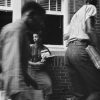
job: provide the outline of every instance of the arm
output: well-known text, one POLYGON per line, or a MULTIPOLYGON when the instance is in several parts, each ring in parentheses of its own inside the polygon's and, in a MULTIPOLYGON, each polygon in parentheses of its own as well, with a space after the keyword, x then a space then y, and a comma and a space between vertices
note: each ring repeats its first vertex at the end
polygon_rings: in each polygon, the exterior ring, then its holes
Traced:
POLYGON ((44 50, 41 51, 41 59, 42 57, 41 62, 42 62, 46 63, 49 57, 51 57, 51 53, 49 49, 48 48, 44 46, 44 50))
POLYGON ((88 35, 93 45, 97 46, 97 39, 95 29, 95 17, 93 16, 89 18, 86 20, 86 32, 88 35))
POLYGON ((29 61, 29 64, 35 66, 40 66, 44 65, 44 63, 40 61, 36 62, 29 61))
POLYGON ((64 35, 63 39, 66 40, 70 39, 69 38, 69 34, 64 34, 64 35))
POLYGON ((63 40, 68 40, 69 38, 70 33, 69 35, 70 24, 66 27, 64 37, 63 35, 63 40))

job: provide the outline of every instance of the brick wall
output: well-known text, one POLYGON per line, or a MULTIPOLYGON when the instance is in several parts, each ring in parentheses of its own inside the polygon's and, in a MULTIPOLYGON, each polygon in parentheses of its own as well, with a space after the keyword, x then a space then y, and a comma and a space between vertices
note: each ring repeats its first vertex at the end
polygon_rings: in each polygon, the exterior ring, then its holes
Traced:
POLYGON ((65 90, 70 90, 71 89, 71 85, 69 77, 68 69, 64 66, 64 56, 55 56, 53 59, 53 61, 49 67, 50 70, 49 70, 53 85, 53 95, 51 95, 52 99, 50 100, 64 100, 65 96, 66 96, 66 92, 68 92, 65 90))
POLYGON ((64 67, 64 56, 55 56, 52 61, 51 65, 47 67, 49 67, 48 70, 49 68, 49 73, 51 77, 53 86, 53 94, 51 95, 51 99, 49 100, 65 100, 65 98, 69 97, 70 95, 71 97, 70 92, 73 88, 72 87, 72 83, 75 88, 75 90, 80 91, 81 93, 81 89, 79 84, 81 83, 76 82, 78 81, 72 82, 73 81, 69 78, 71 78, 75 80, 78 78, 74 75, 76 74, 77 74, 77 73, 73 71, 72 73, 72 70, 70 74, 69 70, 70 71, 65 65, 64 67))
POLYGON ((97 11, 96 26, 96 31, 98 39, 98 47, 100 51, 100 0, 98 0, 97 11))

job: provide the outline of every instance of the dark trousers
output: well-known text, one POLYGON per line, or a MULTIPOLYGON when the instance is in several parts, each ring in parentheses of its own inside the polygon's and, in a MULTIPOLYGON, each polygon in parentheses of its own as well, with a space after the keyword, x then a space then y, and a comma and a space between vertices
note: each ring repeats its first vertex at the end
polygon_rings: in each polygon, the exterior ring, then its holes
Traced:
POLYGON ((90 58, 88 54, 85 49, 87 45, 87 43, 86 42, 74 41, 70 43, 69 44, 69 45, 66 51, 65 56, 65 65, 69 70, 70 79, 72 82, 72 91, 75 92, 80 92, 84 94, 89 94, 95 92, 100 91, 100 71, 96 69, 96 68, 90 58), (80 91, 78 90, 81 89, 80 91))
POLYGON ((11 96, 11 100, 33 100, 33 96, 32 98, 33 95, 28 92, 20 92, 11 96))
POLYGON ((44 100, 43 93, 41 90, 26 90, 24 91, 20 91, 20 92, 15 94, 11 96, 11 100, 44 100))

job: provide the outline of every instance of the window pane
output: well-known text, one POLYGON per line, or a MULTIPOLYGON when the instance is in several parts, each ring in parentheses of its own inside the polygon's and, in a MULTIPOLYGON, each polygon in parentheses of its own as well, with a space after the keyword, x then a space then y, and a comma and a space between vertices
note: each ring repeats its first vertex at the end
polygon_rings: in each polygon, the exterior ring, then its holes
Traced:
POLYGON ((45 44, 58 45, 63 45, 63 16, 61 15, 46 15, 46 26, 45 31, 43 35, 43 43, 45 44))

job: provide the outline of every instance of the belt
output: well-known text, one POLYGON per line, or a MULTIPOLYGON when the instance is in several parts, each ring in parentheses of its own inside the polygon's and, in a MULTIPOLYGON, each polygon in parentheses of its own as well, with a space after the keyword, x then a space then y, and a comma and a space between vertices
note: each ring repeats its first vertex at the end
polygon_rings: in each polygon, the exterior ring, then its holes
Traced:
POLYGON ((68 46, 71 44, 80 45, 85 45, 86 46, 90 44, 90 40, 84 39, 75 39, 77 40, 69 41, 68 46))

